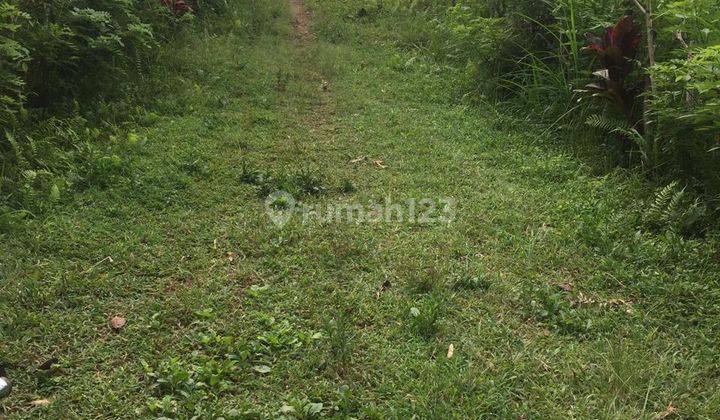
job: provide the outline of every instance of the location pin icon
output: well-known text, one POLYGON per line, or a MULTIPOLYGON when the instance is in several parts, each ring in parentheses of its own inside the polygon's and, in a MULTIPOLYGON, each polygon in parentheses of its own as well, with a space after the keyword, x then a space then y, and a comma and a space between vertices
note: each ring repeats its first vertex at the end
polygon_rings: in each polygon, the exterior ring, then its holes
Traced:
POLYGON ((297 202, 290 193, 283 191, 278 191, 270 195, 269 195, 265 202, 266 212, 275 225, 281 228, 287 224, 293 216, 297 202))

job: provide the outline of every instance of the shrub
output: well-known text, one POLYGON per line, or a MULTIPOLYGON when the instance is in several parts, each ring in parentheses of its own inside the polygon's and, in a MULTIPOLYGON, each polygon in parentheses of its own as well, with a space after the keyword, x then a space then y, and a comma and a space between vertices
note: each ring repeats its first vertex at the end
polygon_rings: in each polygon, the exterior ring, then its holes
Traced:
POLYGON ((646 172, 666 183, 679 178, 686 184, 698 186, 709 196, 720 194, 720 177, 717 170, 720 165, 720 127, 717 116, 720 111, 720 53, 719 42, 720 3, 714 0, 642 0, 637 3, 617 0, 552 0, 542 1, 458 0, 450 2, 428 2, 412 0, 400 0, 397 12, 406 14, 414 30, 400 29, 405 44, 425 51, 455 68, 464 96, 493 99, 504 102, 505 108, 521 110, 523 118, 550 126, 551 130, 565 129, 568 138, 586 138, 586 120, 597 129, 595 138, 603 142, 610 133, 617 163, 641 164, 646 172), (651 32, 655 65, 650 67, 645 24, 645 16, 638 4, 653 11, 654 24, 651 32), (578 102, 578 87, 585 91, 609 100, 578 102), (591 37, 589 42, 583 42, 585 33, 600 35, 591 37))
POLYGON ((20 11, 17 7, 11 4, 0 4, 0 123, 4 128, 13 125, 15 121, 15 116, 21 108, 25 98, 24 93, 24 82, 20 74, 27 68, 29 57, 29 51, 15 39, 18 29, 29 19, 29 15, 20 11))
POLYGON ((117 126, 137 110, 133 105, 143 99, 140 89, 145 89, 162 43, 173 42, 194 27, 194 22, 204 23, 217 13, 228 12, 228 3, 224 0, 104 0, 7 0, 0 4, 0 191, 0 213, 9 214, 10 209, 42 210, 45 202, 54 202, 67 189, 94 185, 103 187, 125 172, 127 159, 122 155, 124 150, 111 150, 116 141, 104 141, 105 146, 99 147, 97 141, 126 137, 117 126))
POLYGON ((127 79, 127 74, 151 47, 155 47, 153 25, 143 19, 158 13, 158 4, 137 3, 127 0, 74 1, 60 0, 39 3, 25 0, 15 0, 19 8, 30 16, 30 21, 19 30, 18 35, 30 53, 32 60, 25 75, 30 106, 35 108, 67 103, 72 99, 82 102, 115 95, 122 91, 120 82, 127 79))
POLYGON ((650 71, 656 84, 657 93, 653 98, 654 104, 658 117, 668 123, 663 129, 674 131, 673 126, 686 130, 690 128, 698 134, 708 134, 716 137, 720 132, 720 121, 717 117, 720 113, 720 66, 720 44, 707 47, 694 49, 689 52, 687 58, 681 59, 672 59, 655 65, 650 71), (679 120, 683 122, 680 128, 675 122, 679 120))
POLYGON ((637 124, 636 110, 638 93, 637 86, 628 86, 628 79, 634 68, 634 60, 637 54, 638 47, 641 41, 640 30, 631 17, 626 16, 613 26, 606 28, 602 38, 598 37, 592 37, 591 44, 586 48, 594 53, 602 68, 594 73, 599 78, 598 82, 586 86, 589 92, 610 102, 618 113, 623 116, 632 128, 636 128, 637 124))

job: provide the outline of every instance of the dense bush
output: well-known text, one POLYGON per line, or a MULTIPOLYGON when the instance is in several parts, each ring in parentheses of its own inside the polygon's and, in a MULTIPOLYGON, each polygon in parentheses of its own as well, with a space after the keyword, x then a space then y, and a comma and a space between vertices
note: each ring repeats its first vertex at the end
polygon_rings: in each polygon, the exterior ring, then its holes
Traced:
POLYGON ((668 182, 677 179, 702 191, 712 200, 720 194, 719 157, 720 136, 720 4, 715 0, 647 0, 631 1, 609 0, 460 0, 440 2, 400 0, 395 10, 408 15, 412 24, 400 31, 401 41, 409 46, 423 49, 438 59, 451 64, 460 77, 461 94, 481 100, 499 100, 523 110, 524 116, 530 108, 532 120, 573 134, 564 137, 577 138, 577 131, 587 132, 587 121, 596 131, 596 136, 607 148, 617 164, 639 165, 656 179, 668 182), (637 49, 624 50, 613 65, 601 49, 604 35, 618 24, 625 25, 614 29, 630 30, 637 49), (651 10, 654 57, 650 58, 644 9, 651 10), (621 72, 608 69, 608 65, 624 67, 621 72))
POLYGON ((23 215, 16 210, 38 211, 60 198, 66 190, 94 185, 103 186, 123 170, 123 148, 137 142, 137 135, 122 128, 122 121, 136 113, 147 88, 163 44, 169 47, 214 15, 225 12, 228 6, 224 0, 49 0, 7 0, 0 3, 0 224, 7 224, 10 215, 23 215))
POLYGON ((5 3, 0 5, 0 62, 2 66, 0 70, 0 123, 4 126, 13 122, 15 114, 21 109, 24 98, 23 80, 21 74, 26 68, 29 57, 28 50, 14 39, 18 30, 29 20, 29 16, 13 5, 5 3))

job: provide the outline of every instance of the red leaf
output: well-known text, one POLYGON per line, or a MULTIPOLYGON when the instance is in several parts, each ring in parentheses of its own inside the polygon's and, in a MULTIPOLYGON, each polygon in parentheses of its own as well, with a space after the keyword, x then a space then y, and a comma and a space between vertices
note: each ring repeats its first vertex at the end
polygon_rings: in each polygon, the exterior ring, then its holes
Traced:
POLYGON ((589 35, 591 43, 586 49, 594 52, 602 63, 604 68, 609 69, 612 80, 619 81, 624 79, 632 70, 632 60, 636 57, 639 45, 642 39, 640 27, 634 23, 633 19, 629 16, 625 16, 615 25, 605 29, 602 39, 589 35))
POLYGON ((160 3, 170 9, 173 13, 177 15, 181 15, 187 13, 193 13, 192 7, 183 0, 160 0, 160 3))
POLYGON ((631 59, 635 58, 638 47, 641 41, 640 28, 634 22, 631 16, 625 16, 612 28, 611 35, 611 45, 621 51, 623 57, 631 59))
POLYGON ((562 291, 567 292, 572 292, 573 290, 573 285, 569 283, 560 283, 562 284, 558 284, 558 286, 562 291))

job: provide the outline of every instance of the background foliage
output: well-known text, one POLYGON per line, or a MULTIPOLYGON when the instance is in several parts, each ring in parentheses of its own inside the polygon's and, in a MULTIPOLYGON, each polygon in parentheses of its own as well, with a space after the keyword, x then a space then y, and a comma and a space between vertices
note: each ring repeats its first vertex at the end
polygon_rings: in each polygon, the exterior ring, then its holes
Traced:
POLYGON ((652 10, 655 53, 655 64, 651 66, 648 61, 645 16, 635 2, 627 0, 547 0, 542 1, 462 0, 440 2, 399 0, 393 3, 394 11, 411 16, 410 23, 400 30, 402 43, 430 54, 439 61, 450 64, 448 68, 460 78, 459 95, 476 100, 501 101, 532 122, 551 127, 551 131, 559 137, 573 139, 574 145, 595 157, 598 145, 606 150, 606 166, 638 166, 663 186, 677 179, 710 202, 716 202, 720 188, 718 147, 720 131, 718 121, 720 82, 720 3, 710 0, 640 0, 641 5, 652 10), (600 80, 595 72, 602 69, 602 60, 588 48, 595 38, 602 36, 605 30, 619 22, 625 16, 630 16, 642 37, 639 55, 627 59, 633 70, 622 82, 626 90, 634 93, 632 107, 640 111, 636 121, 629 121, 609 100, 597 99, 605 95, 589 95, 585 86, 600 80), (652 89, 645 81, 652 76, 652 89))
MULTIPOLYGON (((708 216, 714 216, 720 194, 720 125, 717 118, 720 108, 720 4, 712 0, 641 0, 643 7, 653 6, 655 65, 649 63, 645 38, 638 53, 625 58, 630 65, 619 83, 630 99, 624 110, 612 101, 599 71, 606 66, 601 56, 587 48, 608 29, 629 15, 644 39, 644 16, 632 0, 444 0, 369 0, 367 10, 389 11, 405 15, 399 30, 400 42, 440 61, 457 82, 458 96, 471 101, 500 101, 524 118, 545 127, 581 152, 590 154, 605 169, 616 166, 640 168, 662 186, 677 181, 708 203, 708 216)), ((0 223, 42 210, 75 189, 106 185, 124 171, 125 150, 140 141, 125 122, 145 123, 149 113, 138 105, 157 95, 157 89, 175 81, 171 46, 190 36, 208 20, 231 9, 225 0, 53 0, 49 1, 9 0, 0 5, 0 223)), ((247 15, 226 25, 239 25, 251 34, 264 19, 262 9, 251 2, 241 8, 247 15)))
POLYGON ((174 0, 56 0, 45 1, 10 0, 0 4, 0 226, 7 227, 19 219, 43 210, 77 188, 104 187, 125 170, 126 150, 142 140, 130 128, 129 122, 137 123, 147 119, 149 113, 139 106, 152 97, 151 92, 166 79, 163 62, 159 58, 168 49, 204 26, 207 20, 227 11, 226 0, 199 0, 194 2, 174 0))

